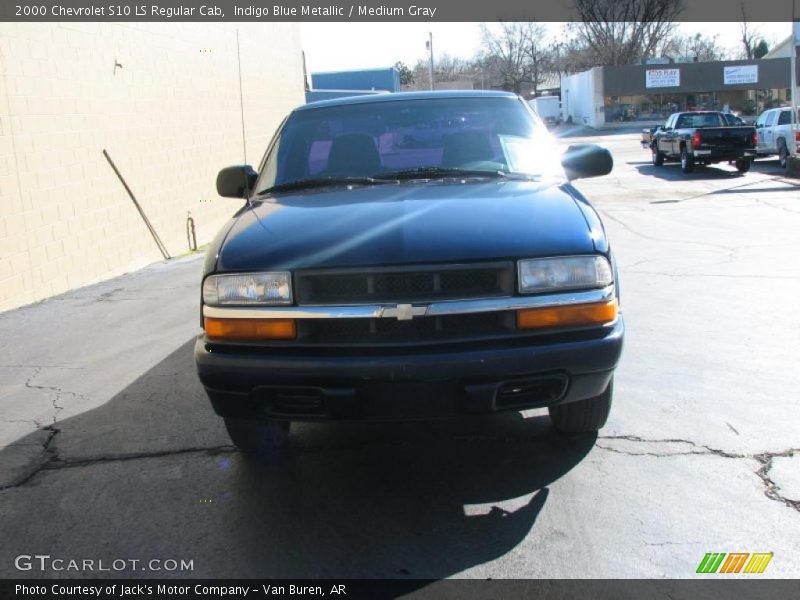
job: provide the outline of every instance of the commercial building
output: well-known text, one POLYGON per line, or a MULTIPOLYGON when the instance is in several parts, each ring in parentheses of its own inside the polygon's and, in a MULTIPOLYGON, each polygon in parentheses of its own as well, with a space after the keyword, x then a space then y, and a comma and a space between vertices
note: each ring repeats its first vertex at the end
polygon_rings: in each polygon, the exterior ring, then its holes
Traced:
POLYGON ((311 74, 311 89, 306 91, 306 102, 312 102, 342 97, 373 94, 397 92, 401 90, 399 71, 393 67, 386 68, 364 69, 330 72, 319 72, 311 74))
POLYGON ((198 245, 208 241, 239 206, 236 200, 217 197, 214 183, 219 168, 244 161, 243 126, 247 162, 257 163, 279 123, 292 108, 303 103, 304 84, 299 26, 288 23, 128 23, 0 23, 0 312, 132 270, 163 258, 155 240, 102 152, 107 149, 170 256, 188 252, 187 217, 191 215, 198 245))
POLYGON ((661 122, 671 113, 683 110, 701 109, 730 111, 752 119, 765 109, 790 103, 790 60, 786 58, 741 61, 718 61, 597 67, 562 79, 561 86, 562 110, 565 120, 598 128, 626 121, 646 122, 653 121, 661 122))

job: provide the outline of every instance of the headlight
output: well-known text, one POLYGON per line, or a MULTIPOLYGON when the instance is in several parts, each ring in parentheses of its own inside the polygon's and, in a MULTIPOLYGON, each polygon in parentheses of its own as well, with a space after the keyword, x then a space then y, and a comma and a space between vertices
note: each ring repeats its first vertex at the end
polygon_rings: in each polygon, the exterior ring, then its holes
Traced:
POLYGON ((568 290, 602 288, 610 285, 613 281, 612 271, 609 263, 603 256, 572 256, 568 257, 522 260, 518 262, 519 286, 519 293, 534 293, 551 291, 555 292, 568 290))
POLYGON ((283 305, 292 303, 291 276, 289 272, 267 272, 263 273, 249 273, 222 275, 214 275, 207 277, 203 285, 203 303, 210 306, 229 305, 283 305))

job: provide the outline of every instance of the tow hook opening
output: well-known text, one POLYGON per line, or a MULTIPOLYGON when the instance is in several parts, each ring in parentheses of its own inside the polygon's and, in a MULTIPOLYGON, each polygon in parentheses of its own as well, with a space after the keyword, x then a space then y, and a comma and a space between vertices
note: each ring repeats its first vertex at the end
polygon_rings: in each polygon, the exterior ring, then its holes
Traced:
POLYGON ((265 409, 271 415, 285 417, 322 417, 326 415, 327 409, 325 395, 322 389, 310 387, 259 387, 255 392, 264 402, 265 409))
POLYGON ((558 401, 565 395, 568 384, 568 377, 564 374, 553 374, 523 380, 507 382, 501 385, 498 389, 495 396, 495 408, 499 409, 518 408, 516 409, 543 407, 558 401))

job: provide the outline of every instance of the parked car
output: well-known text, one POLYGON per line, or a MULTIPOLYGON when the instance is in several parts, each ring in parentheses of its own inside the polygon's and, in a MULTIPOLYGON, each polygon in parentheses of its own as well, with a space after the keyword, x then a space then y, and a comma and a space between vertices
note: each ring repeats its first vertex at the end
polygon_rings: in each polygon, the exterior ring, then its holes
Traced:
POLYGON ((280 127, 256 173, 249 165, 224 168, 217 177, 218 194, 247 200, 210 245, 203 269, 201 322, 205 330, 194 347, 198 374, 216 412, 223 417, 232 441, 244 451, 269 452, 286 441, 291 421, 426 418, 547 407, 557 430, 574 433, 601 429, 611 409, 614 371, 622 350, 623 330, 615 262, 600 216, 570 180, 608 174, 613 162, 609 151, 592 144, 571 145, 563 155, 541 121, 519 97, 504 92, 450 91, 351 97, 297 107, 280 127), (397 141, 396 130, 444 120, 455 124, 424 148, 410 148, 397 141))
POLYGON ((734 162, 739 173, 748 171, 756 154, 758 139, 755 128, 751 126, 730 126, 723 113, 711 111, 676 112, 668 118, 664 126, 654 131, 650 145, 653 165, 660 166, 667 160, 679 160, 684 173, 692 172, 696 164, 706 165, 727 161, 734 162))
MULTIPOLYGON (((791 140, 797 135, 798 125, 794 126, 795 131, 793 136, 793 128, 791 116, 791 107, 768 109, 759 115, 755 125, 758 135, 757 152, 759 156, 767 156, 778 155, 780 166, 785 169, 790 154, 791 140)), ((798 115, 798 122, 800 122, 800 115, 798 115)))

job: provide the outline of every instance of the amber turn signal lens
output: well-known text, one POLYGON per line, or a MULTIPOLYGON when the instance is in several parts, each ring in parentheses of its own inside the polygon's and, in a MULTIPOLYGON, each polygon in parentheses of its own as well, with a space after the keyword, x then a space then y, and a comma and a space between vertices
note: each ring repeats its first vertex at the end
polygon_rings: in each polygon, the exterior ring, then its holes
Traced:
POLYGON ((261 340, 288 340, 296 338, 296 328, 294 319, 236 319, 205 317, 204 321, 206 334, 209 339, 216 340, 242 340, 246 341, 261 340))
POLYGON ((604 324, 614 321, 618 314, 618 304, 616 299, 608 302, 582 304, 552 307, 547 307, 519 310, 517 314, 517 328, 524 329, 545 328, 604 324))

